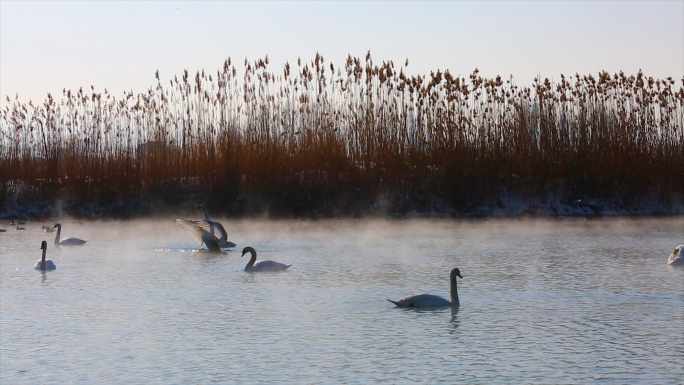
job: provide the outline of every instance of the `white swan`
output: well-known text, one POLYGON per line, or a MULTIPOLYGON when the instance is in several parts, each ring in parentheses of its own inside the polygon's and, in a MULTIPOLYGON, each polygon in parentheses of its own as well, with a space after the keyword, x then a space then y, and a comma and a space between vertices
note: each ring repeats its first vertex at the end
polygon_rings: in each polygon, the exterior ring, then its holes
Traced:
POLYGON ((221 223, 214 221, 210 220, 205 206, 201 205, 196 205, 196 208, 202 209, 205 217, 204 220, 209 226, 209 231, 212 235, 216 235, 215 230, 217 230, 221 235, 219 239, 221 248, 231 248, 236 246, 236 244, 227 240, 227 233, 221 223))
POLYGON ((684 256, 682 256, 682 250, 684 250, 684 245, 678 245, 670 255, 668 259, 668 264, 671 265, 684 265, 684 256))
POLYGON ((245 267, 245 271, 256 272, 270 272, 283 271, 288 269, 293 264, 287 265, 283 264, 275 261, 267 260, 256 261, 257 254, 254 248, 248 246, 243 249, 242 254, 242 258, 248 251, 251 255, 251 258, 245 267))
POLYGON ((417 294, 403 297, 395 301, 387 299, 399 307, 417 307, 424 308, 447 307, 458 307, 460 304, 457 291, 457 282, 456 277, 462 278, 459 268, 453 268, 450 273, 450 282, 451 286, 450 293, 450 301, 439 296, 428 294, 417 294))
POLYGON ((42 251, 42 259, 37 261, 35 265, 35 269, 38 270, 54 270, 56 269, 56 265, 51 260, 47 259, 46 258, 47 243, 46 241, 42 241, 41 247, 42 251))
POLYGON ((75 238, 67 238, 60 241, 61 229, 61 223, 56 223, 53 228, 57 228, 57 233, 55 238, 54 245, 72 246, 85 244, 87 241, 81 239, 75 238))
POLYGON ((219 239, 214 235, 209 232, 209 226, 205 221, 197 220, 176 219, 175 222, 177 226, 189 233, 194 237, 198 244, 204 243, 210 251, 219 252, 221 251, 221 247, 219 239))

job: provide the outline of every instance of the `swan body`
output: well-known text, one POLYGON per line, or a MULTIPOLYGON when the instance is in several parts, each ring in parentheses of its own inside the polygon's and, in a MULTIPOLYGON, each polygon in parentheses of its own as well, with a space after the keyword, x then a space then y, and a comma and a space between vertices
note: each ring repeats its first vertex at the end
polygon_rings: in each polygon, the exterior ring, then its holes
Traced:
POLYGON ((61 223, 56 223, 53 228, 57 228, 57 233, 55 238, 54 245, 71 246, 82 245, 86 243, 87 241, 80 239, 76 238, 72 238, 72 237, 64 239, 60 241, 61 229, 61 223))
POLYGON ((36 270, 54 270, 56 269, 56 265, 51 260, 47 259, 46 258, 47 243, 46 241, 42 241, 41 247, 42 251, 42 258, 36 262, 35 267, 36 270))
POLYGON ((245 267, 245 271, 256 272, 271 272, 284 271, 288 269, 292 264, 288 265, 270 260, 266 260, 256 261, 257 254, 254 248, 249 246, 244 248, 242 252, 242 256, 250 252, 251 257, 248 263, 245 267))
POLYGON ((227 240, 227 233, 224 228, 220 222, 210 220, 205 206, 201 205, 196 205, 196 208, 203 210, 204 216, 204 221, 209 227, 208 232, 212 234, 212 235, 216 235, 217 230, 221 235, 219 239, 221 249, 222 248, 231 248, 236 246, 236 244, 232 242, 227 240))
POLYGON ((175 220, 176 225, 190 234, 195 238, 196 242, 200 245, 204 243, 210 251, 219 252, 221 251, 221 247, 219 239, 208 231, 209 229, 208 224, 203 221, 180 219, 175 220))
POLYGON ((398 307, 436 308, 437 307, 458 307, 460 304, 457 291, 457 286, 456 277, 462 278, 459 268, 453 268, 450 273, 451 292, 450 293, 451 301, 436 295, 426 294, 417 294, 403 297, 396 300, 387 300, 393 303, 398 307))
POLYGON ((684 256, 682 256, 682 252, 684 249, 684 245, 678 245, 670 255, 668 259, 668 263, 669 265, 673 265, 684 266, 684 256))
POLYGON ((459 305, 454 305, 448 300, 442 297, 436 295, 428 294, 416 294, 404 297, 403 297, 395 301, 387 299, 399 307, 444 307, 457 306, 459 305))

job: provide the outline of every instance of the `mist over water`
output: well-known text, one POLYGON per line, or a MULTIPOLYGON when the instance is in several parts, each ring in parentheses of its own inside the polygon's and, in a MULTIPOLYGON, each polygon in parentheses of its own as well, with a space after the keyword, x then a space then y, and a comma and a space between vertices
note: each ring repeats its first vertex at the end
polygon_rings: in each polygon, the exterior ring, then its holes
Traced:
POLYGON ((0 383, 5 384, 58 383, 392 383, 413 382, 608 383, 680 384, 684 375, 684 269, 667 266, 667 257, 677 245, 684 243, 684 217, 659 219, 430 221, 414 220, 229 221, 220 219, 237 247, 220 254, 210 253, 172 223, 174 219, 74 223, 62 219, 62 237, 76 237, 89 241, 84 247, 53 247, 54 234, 41 232, 42 221, 25 224, 26 231, 0 232, 0 383), (385 300, 423 291, 449 298, 449 269, 459 267, 464 278, 458 280, 460 308, 416 311, 397 308, 385 300), (254 246, 259 257, 294 265, 282 273, 244 273, 248 257, 240 258, 244 246, 254 246), (48 240, 47 257, 54 261, 58 270, 42 273, 32 268, 41 255, 40 241, 48 240))

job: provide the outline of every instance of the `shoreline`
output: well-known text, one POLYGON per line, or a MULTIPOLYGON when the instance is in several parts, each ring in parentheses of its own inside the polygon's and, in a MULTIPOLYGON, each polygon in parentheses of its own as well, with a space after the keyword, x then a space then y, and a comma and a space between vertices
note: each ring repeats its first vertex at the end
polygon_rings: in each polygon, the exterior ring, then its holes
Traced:
POLYGON ((456 206, 434 198, 429 203, 405 202, 398 203, 396 199, 376 199, 371 202, 358 202, 356 206, 343 208, 338 205, 332 205, 296 210, 291 207, 280 207, 261 202, 236 211, 215 202, 195 201, 189 198, 172 205, 139 201, 126 207, 124 203, 119 201, 107 206, 94 202, 75 204, 60 200, 28 204, 22 203, 26 197, 16 197, 5 199, 0 208, 0 219, 43 220, 51 218, 69 217, 93 220, 94 219, 121 220, 173 216, 196 216, 194 205, 200 203, 208 204, 216 216, 231 219, 319 219, 410 219, 414 218, 437 219, 541 218, 567 218, 668 217, 684 216, 684 202, 666 202, 646 197, 628 206, 615 200, 585 199, 578 199, 570 201, 550 200, 546 197, 542 198, 516 197, 499 197, 483 204, 456 206))

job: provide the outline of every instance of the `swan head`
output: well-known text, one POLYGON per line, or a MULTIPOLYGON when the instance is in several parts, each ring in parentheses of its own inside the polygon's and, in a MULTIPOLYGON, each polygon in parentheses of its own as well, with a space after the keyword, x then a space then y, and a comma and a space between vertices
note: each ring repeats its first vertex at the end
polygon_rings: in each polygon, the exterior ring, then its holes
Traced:
POLYGON ((460 270, 457 268, 453 268, 450 273, 450 276, 453 278, 457 277, 456 276, 460 278, 463 278, 460 273, 460 270))
POLYGON ((244 248, 243 249, 241 257, 245 257, 243 256, 248 253, 252 254, 256 254, 256 253, 255 249, 249 246, 248 246, 244 248))
POLYGON ((41 244, 41 249, 47 249, 47 243, 44 239, 41 244))
POLYGON ((56 223, 53 227, 53 229, 56 228, 61 228, 61 224, 60 223, 56 223))
POLYGON ((196 205, 196 208, 199 209, 203 209, 204 207, 204 205, 196 205))

